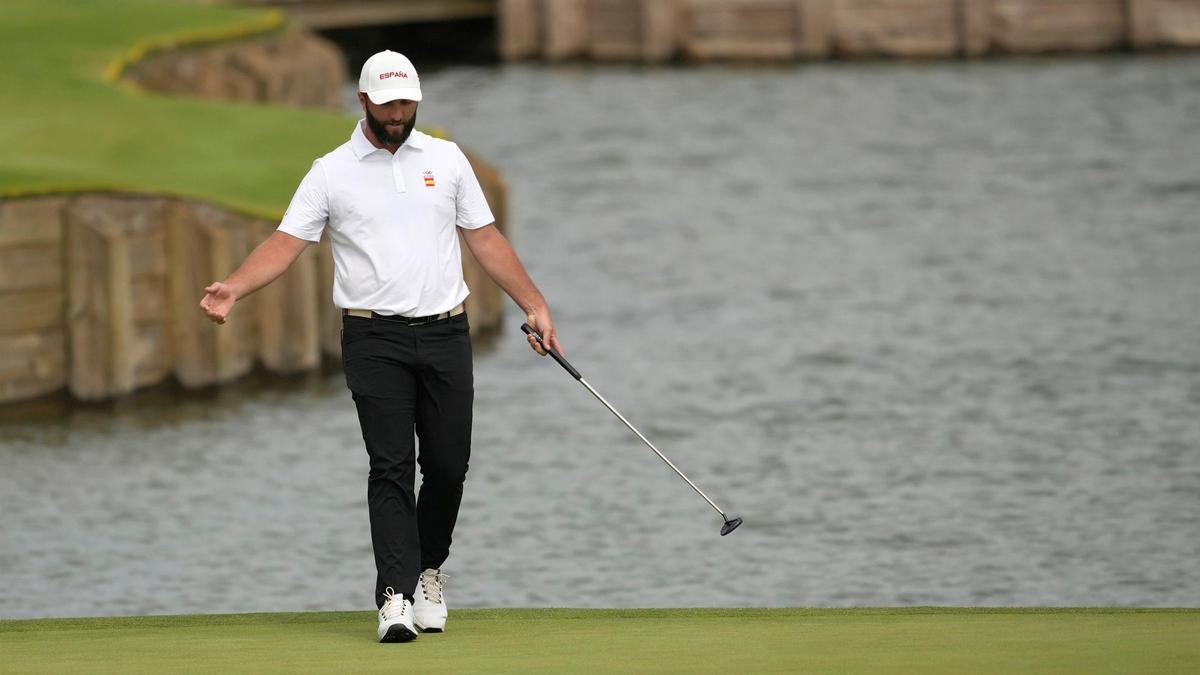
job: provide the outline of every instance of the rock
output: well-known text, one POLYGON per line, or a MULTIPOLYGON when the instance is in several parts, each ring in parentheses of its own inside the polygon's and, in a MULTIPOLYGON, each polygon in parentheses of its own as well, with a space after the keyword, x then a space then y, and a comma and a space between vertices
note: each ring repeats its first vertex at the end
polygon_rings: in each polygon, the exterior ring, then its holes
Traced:
POLYGON ((238 42, 190 47, 155 53, 133 67, 126 77, 147 90, 225 100, 256 101, 267 103, 340 109, 346 80, 346 64, 341 52, 330 42, 311 33, 294 30, 238 42))

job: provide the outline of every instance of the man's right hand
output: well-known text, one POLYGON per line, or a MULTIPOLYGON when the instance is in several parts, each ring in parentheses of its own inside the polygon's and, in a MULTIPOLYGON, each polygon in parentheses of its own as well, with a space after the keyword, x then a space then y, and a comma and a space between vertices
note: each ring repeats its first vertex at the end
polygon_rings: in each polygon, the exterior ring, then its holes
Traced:
POLYGON ((233 291, 227 284, 220 282, 215 282, 204 289, 206 294, 200 302, 200 306, 211 320, 218 324, 224 324, 237 299, 233 291))
POLYGON ((242 265, 223 282, 215 282, 204 289, 206 294, 199 305, 212 321, 219 324, 225 323, 237 300, 250 294, 270 283, 286 271, 311 242, 277 230, 266 240, 252 251, 242 265))

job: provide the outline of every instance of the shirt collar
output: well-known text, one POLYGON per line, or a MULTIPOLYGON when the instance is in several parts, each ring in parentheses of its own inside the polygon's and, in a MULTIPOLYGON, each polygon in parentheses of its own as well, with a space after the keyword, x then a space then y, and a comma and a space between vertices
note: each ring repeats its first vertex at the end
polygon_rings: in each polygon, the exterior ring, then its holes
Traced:
MULTIPOLYGON (((360 160, 374 152, 382 150, 373 145, 367 138, 363 129, 365 125, 365 118, 361 118, 356 124, 350 140, 351 146, 356 156, 360 160)), ((415 150, 423 150, 425 146, 426 134, 414 129, 400 149, 411 148, 415 150)))

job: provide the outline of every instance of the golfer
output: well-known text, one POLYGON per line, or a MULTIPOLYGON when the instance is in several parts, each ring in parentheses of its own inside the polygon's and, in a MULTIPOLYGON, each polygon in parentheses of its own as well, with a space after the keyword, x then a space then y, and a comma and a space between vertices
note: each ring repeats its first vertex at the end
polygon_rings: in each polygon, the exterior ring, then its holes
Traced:
MULTIPOLYGON (((422 93, 417 72, 408 58, 390 50, 374 54, 362 67, 358 97, 364 113, 347 142, 317 160, 301 182, 279 226, 226 280, 208 285, 200 305, 214 322, 225 323, 237 301, 272 282, 310 245, 329 232, 335 265, 333 300, 343 313, 343 364, 369 458, 368 497, 371 532, 377 575, 375 593, 379 614, 378 637, 381 642, 410 642, 418 631, 443 632, 448 617, 441 570, 449 552, 470 455, 473 394, 472 351, 463 303, 469 292, 462 275, 459 233, 481 266, 527 314, 527 320, 556 349, 561 350, 547 303, 498 229, 474 172, 458 145, 413 130, 422 93), (415 464, 419 464, 422 482, 418 500, 414 490, 415 464), (419 458, 414 436, 420 440, 419 458)), ((545 350, 530 336, 530 345, 543 356, 545 350)))

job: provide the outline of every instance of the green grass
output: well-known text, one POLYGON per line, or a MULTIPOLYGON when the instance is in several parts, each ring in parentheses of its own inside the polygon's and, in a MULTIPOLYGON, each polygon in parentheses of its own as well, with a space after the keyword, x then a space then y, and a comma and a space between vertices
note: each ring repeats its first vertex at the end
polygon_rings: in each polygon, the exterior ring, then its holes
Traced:
POLYGON ((1032 609, 905 608, 899 609, 463 610, 453 612, 448 633, 424 635, 411 644, 381 645, 374 641, 375 620, 372 612, 342 612, 0 621, 0 672, 58 673, 261 672, 685 672, 768 673, 772 672, 1051 673, 1200 672, 1200 610, 1032 609))
POLYGON ((313 160, 346 140, 352 127, 352 118, 344 114, 274 106, 209 101, 144 93, 107 81, 105 71, 141 45, 197 35, 232 35, 268 26, 271 15, 260 10, 181 4, 164 0, 4 0, 0 18, 0 182, 0 197, 35 193, 114 189, 169 194, 221 203, 244 212, 276 216, 284 210, 297 184, 313 160))

